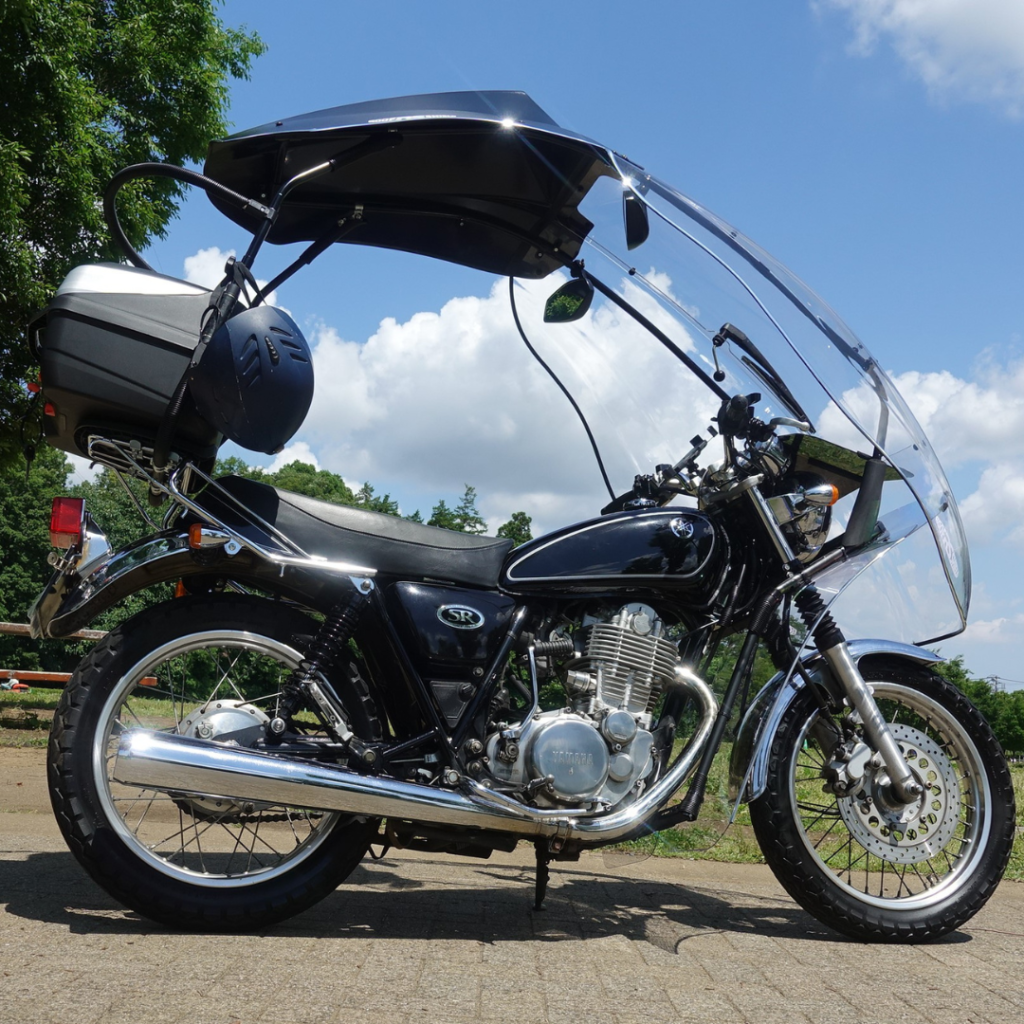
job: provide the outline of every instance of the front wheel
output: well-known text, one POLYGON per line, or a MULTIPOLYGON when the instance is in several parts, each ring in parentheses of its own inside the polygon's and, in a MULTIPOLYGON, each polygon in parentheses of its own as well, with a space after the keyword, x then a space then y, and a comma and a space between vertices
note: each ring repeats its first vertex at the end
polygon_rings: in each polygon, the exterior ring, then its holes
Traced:
MULTIPOLYGON (((895 800, 882 769, 867 766, 861 787, 850 795, 838 795, 829 779, 836 733, 825 727, 815 696, 805 689, 785 714, 771 744, 766 791, 751 805, 752 824, 768 864, 791 896, 820 921, 853 938, 875 941, 918 941, 934 939, 962 925, 983 906, 999 882, 1011 852, 1015 822, 1014 791, 1005 758, 987 722, 961 692, 932 671, 903 663, 869 662, 861 671, 924 793, 909 805, 895 800)), ((853 735, 862 736, 858 721, 852 719, 853 735)))
MULTIPOLYGON (((216 930, 261 927, 298 913, 331 892, 357 865, 376 831, 377 822, 287 806, 236 802, 217 796, 188 796, 121 784, 112 778, 119 737, 136 728, 161 730, 247 747, 264 737, 286 679, 303 659, 298 638, 316 632, 317 623, 294 609, 264 599, 223 595, 180 599, 147 610, 108 634, 73 674, 55 714, 48 752, 48 775, 53 809, 68 845, 88 873, 115 898, 144 915, 172 926, 216 930)), ((351 730, 365 739, 379 738, 379 724, 355 663, 339 671, 331 683, 345 704, 351 730)), ((298 713, 295 723, 312 736, 321 728, 312 714, 298 713)))

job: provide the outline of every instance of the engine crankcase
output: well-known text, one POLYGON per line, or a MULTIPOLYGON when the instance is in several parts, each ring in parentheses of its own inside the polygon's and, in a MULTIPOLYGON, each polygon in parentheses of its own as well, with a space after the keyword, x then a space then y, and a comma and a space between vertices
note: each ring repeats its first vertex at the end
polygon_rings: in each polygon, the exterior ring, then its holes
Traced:
POLYGON ((540 713, 520 728, 514 761, 508 755, 509 746, 500 733, 492 734, 486 746, 492 774, 503 781, 523 786, 546 779, 548 783, 535 791, 536 802, 557 806, 561 804, 578 805, 599 802, 612 806, 623 800, 650 769, 653 738, 645 729, 638 729, 627 744, 614 741, 615 730, 601 730, 598 723, 584 716, 563 710, 540 713))

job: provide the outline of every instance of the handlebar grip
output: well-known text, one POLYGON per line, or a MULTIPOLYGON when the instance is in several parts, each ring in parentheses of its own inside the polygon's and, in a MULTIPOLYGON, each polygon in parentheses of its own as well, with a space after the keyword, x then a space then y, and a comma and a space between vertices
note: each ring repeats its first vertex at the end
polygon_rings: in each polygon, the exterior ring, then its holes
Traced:
POLYGON ((632 489, 615 498, 601 509, 601 516, 625 510, 626 502, 636 499, 635 491, 632 489))

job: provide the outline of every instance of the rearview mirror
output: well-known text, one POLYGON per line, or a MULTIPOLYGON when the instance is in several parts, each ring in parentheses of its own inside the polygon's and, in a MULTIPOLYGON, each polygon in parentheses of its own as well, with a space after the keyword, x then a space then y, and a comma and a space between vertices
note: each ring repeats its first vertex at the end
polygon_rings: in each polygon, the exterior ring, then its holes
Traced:
POLYGON ((545 304, 543 320, 547 323, 568 323, 582 318, 590 308, 594 293, 593 287, 584 276, 567 282, 550 295, 545 304))
POLYGON ((628 250, 632 250, 643 244, 648 238, 650 231, 648 215, 646 206, 636 194, 627 188, 623 193, 623 209, 627 246, 628 250))

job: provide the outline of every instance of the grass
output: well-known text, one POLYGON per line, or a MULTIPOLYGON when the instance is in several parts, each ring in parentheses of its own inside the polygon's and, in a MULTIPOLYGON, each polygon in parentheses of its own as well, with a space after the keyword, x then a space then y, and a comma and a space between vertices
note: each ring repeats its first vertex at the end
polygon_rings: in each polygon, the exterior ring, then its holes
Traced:
POLYGON ((0 746, 44 746, 53 714, 61 695, 61 690, 38 689, 27 692, 0 691, 0 746))
POLYGON ((1011 776, 1013 781, 1017 812, 1016 823, 1016 835, 1009 863, 1004 877, 1024 882, 1024 764, 1019 763, 1011 766, 1011 776))
MULTIPOLYGON (((752 829, 747 805, 741 805, 735 823, 726 829, 731 808, 727 795, 729 747, 724 745, 714 760, 709 778, 708 795, 697 822, 625 844, 618 851, 624 857, 667 856, 735 863, 764 863, 752 829)), ((0 691, 0 747, 45 747, 53 712, 61 696, 61 690, 38 689, 23 693, 0 691)), ((1017 832, 1009 864, 1005 875, 1007 879, 1024 880, 1024 764, 1014 764, 1011 769, 1017 808, 1017 832)), ((170 701, 148 698, 146 703, 155 716, 173 717, 170 701)))

